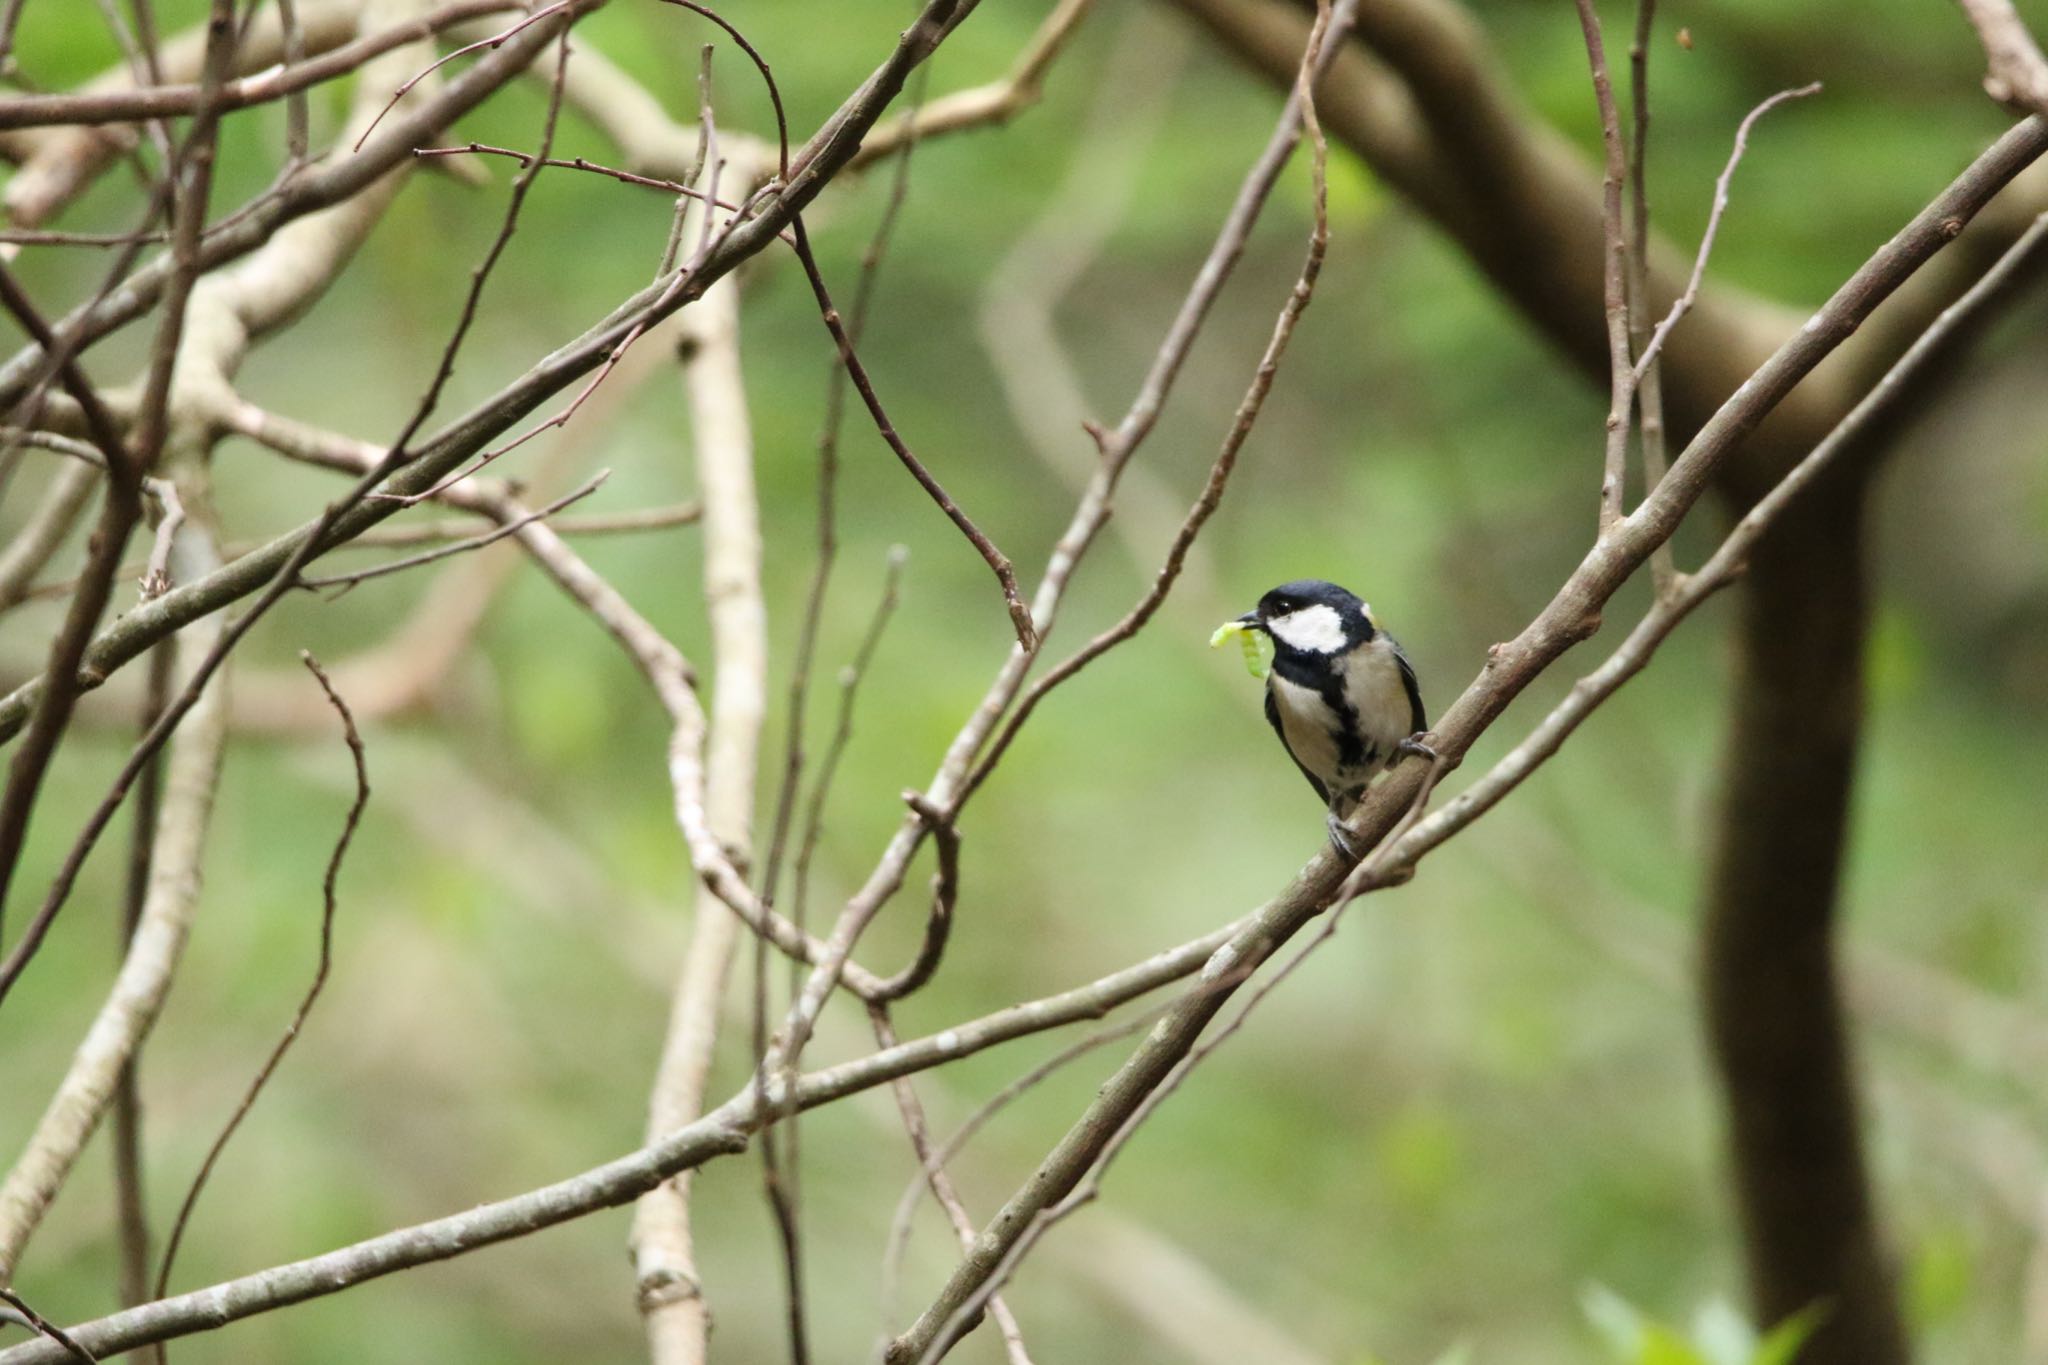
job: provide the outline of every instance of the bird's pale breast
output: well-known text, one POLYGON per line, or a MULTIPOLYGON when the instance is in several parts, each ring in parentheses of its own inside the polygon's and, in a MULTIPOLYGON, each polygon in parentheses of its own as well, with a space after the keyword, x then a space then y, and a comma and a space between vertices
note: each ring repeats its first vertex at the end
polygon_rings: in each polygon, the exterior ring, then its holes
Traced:
POLYGON ((1392 642, 1383 634, 1355 649, 1345 660, 1345 696, 1357 713, 1359 736, 1376 749, 1382 763, 1391 757, 1394 746, 1409 735, 1412 724, 1411 705, 1392 642))
POLYGON ((1334 735, 1340 720, 1317 691, 1293 682, 1274 672, 1268 678, 1284 743, 1296 760, 1327 785, 1337 785, 1339 754, 1334 735))

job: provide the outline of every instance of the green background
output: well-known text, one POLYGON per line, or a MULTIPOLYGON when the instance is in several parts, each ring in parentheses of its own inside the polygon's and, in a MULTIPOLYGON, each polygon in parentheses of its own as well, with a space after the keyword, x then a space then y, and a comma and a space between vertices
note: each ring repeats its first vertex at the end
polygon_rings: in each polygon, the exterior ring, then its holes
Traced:
MULTIPOLYGON (((1689 942, 1726 680, 1720 605, 1711 605, 1538 776, 1402 887, 1354 907, 1341 933, 1164 1107, 1109 1176, 1103 1202, 1052 1235, 1011 1296, 1039 1361, 1198 1359, 1157 1322, 1216 1306, 1194 1266, 1323 1360, 1419 1362, 1462 1340, 1485 1362, 1601 1359, 1578 1297, 1595 1280, 1672 1320, 1741 1287, 1713 1084, 1697 1027, 1689 942), (1149 1229, 1151 1253, 1110 1255, 1112 1223, 1149 1229)), ((907 1035, 1078 983, 1228 920, 1272 893, 1322 839, 1322 813, 1260 719, 1257 687, 1207 633, 1278 580, 1324 575, 1357 589, 1406 645, 1439 712, 1577 561, 1592 535, 1604 406, 1425 224, 1337 151, 1328 270, 1189 582, 1153 626, 1044 705, 968 815, 960 919, 942 975, 898 1017, 907 1035)), ((555 1180, 635 1146, 686 932, 691 876, 670 812, 663 717, 627 660, 536 571, 523 567, 433 712, 369 730, 373 804, 343 878, 335 976, 304 1037, 230 1149, 179 1262, 189 1288, 555 1180)), ((1904 433, 1884 490, 1872 695, 1846 904, 1873 1167, 1925 1358, 1950 1365, 2016 1360, 2038 1258, 2044 1109, 2013 1041, 2038 1037, 2048 850, 2039 836, 2048 645, 2039 301, 2024 302, 1951 395, 1904 433)), ((1044 216, 1075 212, 1060 186, 1089 140, 1135 169, 1080 184, 1114 227, 1054 316, 1092 415, 1119 416, 1276 112, 1276 96, 1166 12, 1108 0, 1015 124, 923 145, 864 353, 900 429, 1032 582, 1093 455, 1078 429, 1045 460, 1006 403, 979 319, 995 267, 1044 216)), ((1769 116, 1739 174, 1713 273, 1797 307, 1814 305, 2007 123, 1977 89, 1981 53, 1947 5, 1672 5, 1655 44, 1653 203, 1664 230, 1690 249, 1741 113, 1776 88, 1821 78, 1827 92, 1769 116)), ((321 870, 348 800, 346 751, 327 728, 299 740, 242 738, 231 749, 189 958, 145 1060, 150 1200, 159 1225, 292 1007, 313 965, 321 870)), ((857 884, 1000 662, 1009 630, 986 569, 858 419, 845 440, 841 569, 828 607, 812 734, 823 741, 837 668, 864 630, 891 543, 911 548, 903 605, 866 684, 818 868, 818 914, 857 884)), ((175 1345, 184 1360, 642 1360, 620 1210, 175 1345)), ((240 388, 259 404, 374 440, 403 423, 501 212, 509 164, 484 188, 416 176, 331 296, 250 360, 240 388)), ((1135 601, 1214 454, 1307 241, 1307 176, 1292 167, 1136 468, 1158 512, 1126 511, 1076 579, 1052 647, 1061 655, 1135 601)), ((441 412, 460 413, 649 279, 669 221, 661 194, 553 171, 540 178, 441 412)), ((815 453, 831 350, 800 273, 777 253, 748 273, 743 349, 758 450, 775 699, 764 768, 781 752, 783 684, 811 562, 815 453)), ((879 1246, 912 1160, 880 1090, 803 1120, 805 1244, 819 1360, 861 1359, 879 1328, 879 1246)), ((103 847, 0 1030, 0 1153, 17 1151, 110 979, 123 855, 103 847)), ((753 1157, 720 1161, 697 1183, 698 1237, 720 1360, 782 1359, 778 1262, 753 1157)), ((887 51, 904 7, 853 0, 732 10, 773 63, 801 136, 887 51)), ((580 512, 653 505, 695 495, 680 388, 658 375, 612 420, 570 426, 574 469, 613 472, 580 512)), ((17 1285, 48 1316, 77 1321, 113 1307, 108 1155, 98 1141, 30 1250, 17 1285)), ((1502 0, 1473 7, 1529 104, 1591 152, 1598 136, 1577 28, 1567 7, 1502 0)), ((285 687, 301 647, 332 663, 384 637, 430 587, 418 573, 283 607, 250 640, 241 669, 285 687)), ((1065 1129, 1119 1052, 1073 1065, 1004 1116, 955 1165, 969 1207, 985 1218, 1065 1129)), ((697 530, 582 541, 579 548, 696 660, 708 660, 697 530)), ((687 114, 704 25, 667 6, 620 0, 577 31, 687 114)), ((215 459, 223 515, 235 537, 293 525, 338 485, 231 440, 215 459)), ((22 888, 42 886, 126 747, 102 714, 67 744, 34 828, 22 888)), ((30 0, 18 54, 40 87, 68 87, 114 58, 84 7, 30 0)), ((939 54, 934 93, 993 78, 1046 7, 990 0, 939 54)), ((975 1056, 920 1083, 939 1130, 1067 1040, 1050 1035, 975 1056)), ((888 186, 883 173, 828 193, 815 236, 842 303, 888 186)), ((217 204, 260 191, 283 142, 280 110, 230 120, 217 204)), ((524 85, 461 122, 451 139, 534 145, 542 100, 524 85)), ((1584 650, 1530 690, 1467 761, 1481 772, 1597 657, 1584 650)), ((861 951, 878 968, 904 959, 920 928, 925 858, 861 951)), ((921 1306, 953 1263, 950 1233, 922 1210, 902 1307, 921 1306)), ((105 258, 40 249, 22 267, 39 299, 74 299, 105 258)), ((755 83, 724 47, 716 89, 725 124, 766 131, 755 83)), ((0 620, 9 674, 26 672, 56 618, 46 606, 0 620)), ((63 223, 112 230, 133 214, 133 181, 114 175, 63 223)), ((836 1009, 809 1057, 821 1063, 867 1046, 860 1018, 836 1009)), ((95 375, 125 379, 143 354, 139 332, 94 352, 95 375)), ((616 149, 568 116, 557 151, 607 159, 616 149)), ((0 517, 11 532, 45 472, 31 465, 0 517)), ((1683 564, 1711 545, 1707 508, 1679 537, 1683 564)), ((739 1046, 723 1049, 714 1096, 745 1078, 739 1046)), ((339 121, 333 88, 314 98, 316 133, 339 121)), ((1000 1359, 984 1331, 956 1359, 1000 1359)), ((167 30, 199 7, 162 4, 167 30)))

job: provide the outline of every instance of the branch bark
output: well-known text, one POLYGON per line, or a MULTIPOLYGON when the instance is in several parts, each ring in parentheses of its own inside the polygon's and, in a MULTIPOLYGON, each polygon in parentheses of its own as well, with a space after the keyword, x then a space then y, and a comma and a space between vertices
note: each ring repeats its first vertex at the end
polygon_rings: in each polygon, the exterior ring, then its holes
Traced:
MULTIPOLYGON (((889 57, 834 113, 797 158, 789 180, 760 203, 755 214, 719 241, 682 288, 666 278, 637 293, 593 327, 427 441, 382 490, 392 496, 356 505, 326 528, 322 542, 327 548, 373 526, 459 468, 532 410, 605 362, 621 341, 694 302, 715 281, 767 246, 852 158, 865 132, 892 102, 908 75, 978 0, 930 0, 889 57)), ((532 59, 560 30, 543 21, 523 30, 448 84, 448 89, 411 116, 388 119, 363 152, 285 192, 280 200, 206 236, 201 262, 213 265, 263 240, 287 217, 348 196, 429 130, 473 104, 532 59)), ((322 523, 316 520, 198 581, 164 594, 113 623, 88 649, 80 681, 92 687, 170 630, 263 588, 322 523)), ((97 334, 148 306, 153 267, 142 271, 102 309, 90 310, 88 333, 97 334)), ((36 706, 46 684, 37 678, 0 700, 0 742, 12 737, 36 706)), ((30 370, 39 350, 0 368, 0 395, 30 370)), ((573 15, 594 7, 598 0, 569 0, 573 15)))
MULTIPOLYGON (((740 360, 738 283, 727 278, 683 316, 682 345, 703 516, 705 593, 712 630, 715 672, 705 770, 705 821, 710 831, 742 868, 749 859, 760 734, 768 690, 766 624, 761 592, 761 541, 753 469, 754 454, 740 360)), ((648 1138, 651 1143, 699 1118, 741 921, 708 885, 697 885, 693 929, 649 1106, 648 1138)), ((690 1177, 684 1173, 642 1196, 635 1208, 630 1242, 637 1298, 654 1365, 697 1365, 705 1359, 709 1320, 696 1265, 690 1217, 690 1177)))
MULTIPOLYGON (((2048 121, 2036 117, 2004 136, 1849 279, 1819 312, 1746 381, 1694 438, 1652 495, 1596 545, 1540 614, 1514 640, 1492 648, 1486 667, 1439 721, 1434 740, 1439 753, 1454 762, 1542 670, 1597 629, 1605 602, 1674 530, 1718 469, 1778 403, 2019 171, 2048 151, 2048 121)), ((951 1327, 955 1312, 972 1302, 1039 1218, 1079 1187, 1128 1121, 1176 1071, 1238 984, 1337 898, 1350 869, 1326 847, 1204 967, 1204 988, 1188 991, 1097 1095, 1093 1103, 978 1237, 975 1246, 925 1313, 887 1352, 889 1365, 920 1361, 951 1327)), ((1426 777, 1407 764, 1373 786, 1349 827, 1355 846, 1372 848, 1407 818, 1426 777)))
MULTIPOLYGON (((167 764, 149 883, 142 915, 114 985, 33 1134, 0 1187, 0 1284, 11 1282, 23 1250, 109 1106, 122 1068, 135 1056, 159 1014, 187 938, 200 887, 200 862, 226 740, 226 676, 216 675, 174 739, 167 764)), ((178 541, 182 567, 196 575, 212 567, 212 529, 194 526, 178 541)), ((188 670, 220 634, 221 620, 211 617, 188 628, 178 639, 181 669, 188 670)), ((204 492, 187 486, 186 503, 204 507, 204 492)))
MULTIPOLYGON (((294 1262, 94 1320, 71 1331, 83 1346, 101 1356, 205 1330, 344 1289, 407 1268, 453 1257, 633 1200, 672 1175, 746 1148, 752 1128, 770 1116, 748 1091, 655 1143, 555 1184, 294 1262)), ((1104 1014, 1125 1002, 1196 971, 1242 925, 1240 921, 1063 993, 1017 1005, 803 1077, 794 1088, 793 1106, 804 1111, 1013 1039, 1104 1014)), ((56 1365, 71 1358, 50 1342, 30 1342, 0 1351, 0 1365, 56 1365)))
MULTIPOLYGON (((1710 1033, 1734 1114, 1734 1152, 1755 1300, 1769 1318, 1822 1298, 1836 1307, 1806 1351, 1818 1365, 1881 1365, 1906 1359, 1860 1151, 1848 1039, 1829 962, 1861 692, 1863 490, 1884 441, 1869 440, 1795 506, 1763 542, 1738 589, 1738 655, 1715 864, 1707 895, 1710 1033), (1789 1192, 1821 1167, 1832 1173, 1802 1206, 1789 1192), (1802 1100, 1780 1123, 1766 1110, 1796 1092, 1802 1100), (1776 1022, 1744 1021, 1744 1000, 1776 1022)), ((1335 69, 1321 97, 1328 125, 1464 249, 1519 311, 1591 377, 1603 378, 1601 189, 1577 152, 1516 104, 1470 17, 1443 0, 1385 0, 1360 14, 1359 45, 1335 69)), ((1985 247, 2016 232, 2011 217, 1970 234, 1971 247, 1946 269, 1927 272, 1720 464, 1714 480, 1736 512, 1750 508, 1970 279, 1985 247)), ((1670 331, 1661 369, 1670 425, 1681 440, 1700 428, 1798 317, 1708 280, 1684 326, 1670 331)), ((1286 79, 1290 46, 1308 22, 1301 5, 1250 0, 1173 0, 1273 81, 1286 79)), ((1662 313, 1682 291, 1676 252, 1651 239, 1635 305, 1662 313)), ((1942 226, 1950 238, 1967 228, 1967 215, 1942 226)))

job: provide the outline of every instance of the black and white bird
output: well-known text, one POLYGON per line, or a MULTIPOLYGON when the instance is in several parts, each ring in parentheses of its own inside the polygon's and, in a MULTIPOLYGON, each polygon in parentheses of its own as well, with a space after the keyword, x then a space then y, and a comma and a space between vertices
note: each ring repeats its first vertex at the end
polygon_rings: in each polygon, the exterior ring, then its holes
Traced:
POLYGON ((1284 746, 1327 807, 1330 837, 1341 853, 1356 857, 1343 826, 1373 776, 1411 754, 1433 759, 1435 755, 1422 738, 1428 726, 1415 671, 1395 639, 1379 628, 1368 604, 1344 588, 1323 580, 1298 580, 1271 589, 1255 608, 1217 631, 1217 643, 1227 635, 1260 631, 1273 642, 1273 658, 1266 680, 1265 715, 1284 746))

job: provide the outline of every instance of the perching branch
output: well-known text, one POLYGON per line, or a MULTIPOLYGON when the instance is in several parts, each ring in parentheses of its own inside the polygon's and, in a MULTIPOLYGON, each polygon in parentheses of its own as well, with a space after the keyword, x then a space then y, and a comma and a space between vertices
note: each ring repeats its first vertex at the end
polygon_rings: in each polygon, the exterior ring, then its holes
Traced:
MULTIPOLYGON (((1434 732, 1437 751, 1454 762, 1541 671, 1597 628, 1601 608, 1700 497, 1714 469, 1787 393, 2023 168, 2048 151, 2048 120, 2035 118, 2009 132, 1856 272, 1815 316, 1812 325, 1797 331, 1701 429, 1654 492, 1593 549, 1542 611, 1513 641, 1493 647, 1483 672, 1442 716, 1434 732)), ((1036 1218, 1080 1186, 1122 1126, 1175 1071, 1232 991, 1230 986, 1186 995, 1105 1085, 1080 1119, 977 1238, 975 1246, 924 1315, 889 1350, 890 1363, 920 1361, 960 1307, 981 1290, 1036 1218)), ((1204 975, 1248 974, 1334 901, 1351 871, 1333 849, 1325 848, 1211 960, 1204 975)), ((1354 846, 1372 849, 1408 812, 1424 778, 1410 763, 1373 786, 1349 826, 1354 846)))

